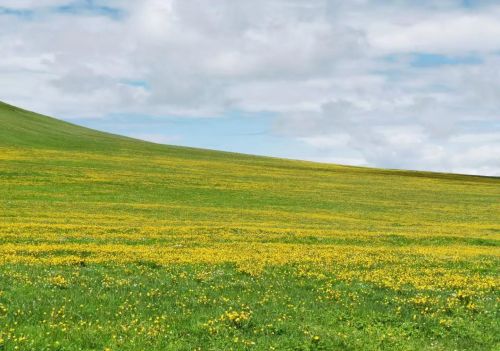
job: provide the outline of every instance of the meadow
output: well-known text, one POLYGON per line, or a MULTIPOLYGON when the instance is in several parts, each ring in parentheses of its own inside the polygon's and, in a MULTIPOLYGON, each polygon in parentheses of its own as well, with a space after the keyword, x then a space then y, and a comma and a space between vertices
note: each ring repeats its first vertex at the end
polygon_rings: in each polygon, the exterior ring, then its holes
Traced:
POLYGON ((153 144, 89 130, 0 103, 0 350, 109 350, 500 350, 500 247, 500 178, 339 166, 153 144))

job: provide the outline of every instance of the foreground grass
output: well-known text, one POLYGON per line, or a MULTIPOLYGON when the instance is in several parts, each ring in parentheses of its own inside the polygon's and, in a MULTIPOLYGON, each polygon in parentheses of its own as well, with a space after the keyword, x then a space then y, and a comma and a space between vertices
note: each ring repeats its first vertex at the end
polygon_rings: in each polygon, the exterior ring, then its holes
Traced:
POLYGON ((344 281, 319 269, 308 271, 309 267, 292 265, 270 268, 255 276, 240 271, 231 265, 176 265, 158 267, 147 265, 74 267, 4 266, 0 279, 5 289, 0 297, 3 322, 10 326, 3 331, 4 349, 41 350, 157 350, 199 349, 208 350, 250 349, 332 350, 423 349, 486 349, 495 346, 498 324, 494 296, 490 293, 476 295, 471 292, 458 294, 454 290, 418 291, 410 286, 397 291, 357 281, 344 281))
POLYGON ((500 348, 499 303, 500 179, 419 172, 392 171, 316 164, 150 144, 83 129, 0 104, 0 155, 0 350, 213 350, 232 349, 279 350, 348 349, 443 350, 492 350, 500 348))

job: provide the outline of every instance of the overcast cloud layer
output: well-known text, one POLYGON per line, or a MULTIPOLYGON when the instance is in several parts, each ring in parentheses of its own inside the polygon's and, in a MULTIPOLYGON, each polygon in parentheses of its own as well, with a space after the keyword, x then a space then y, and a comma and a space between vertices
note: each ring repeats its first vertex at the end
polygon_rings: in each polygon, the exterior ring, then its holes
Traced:
MULTIPOLYGON (((115 123, 123 123, 123 116, 144 116, 144 124, 150 118, 197 118, 204 124, 202 117, 219 118, 235 111, 251 116, 269 116, 271 128, 267 133, 291 140, 298 149, 303 145, 310 153, 296 152, 297 156, 314 160, 396 168, 420 169, 500 176, 500 1, 432 1, 240 0, 101 0, 0 0, 0 100, 59 117, 106 119, 122 116, 115 123)), ((162 140, 162 135, 155 134, 155 139, 162 140)))

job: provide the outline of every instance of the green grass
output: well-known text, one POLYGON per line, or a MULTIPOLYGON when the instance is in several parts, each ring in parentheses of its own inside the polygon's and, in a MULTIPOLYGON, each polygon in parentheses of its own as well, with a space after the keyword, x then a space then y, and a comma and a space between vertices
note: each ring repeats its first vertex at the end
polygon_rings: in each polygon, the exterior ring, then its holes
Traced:
POLYGON ((339 166, 154 144, 90 130, 0 103, 0 350, 329 350, 500 350, 499 300, 500 178, 339 166))

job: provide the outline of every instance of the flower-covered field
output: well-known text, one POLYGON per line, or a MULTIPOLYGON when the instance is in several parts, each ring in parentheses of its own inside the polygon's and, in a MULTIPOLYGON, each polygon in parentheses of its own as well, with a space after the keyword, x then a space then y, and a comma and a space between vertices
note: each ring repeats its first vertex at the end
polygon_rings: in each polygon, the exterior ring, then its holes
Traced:
POLYGON ((500 179, 493 178, 335 166, 150 144, 91 131, 0 104, 0 350, 439 350, 496 350, 500 348, 500 179))

